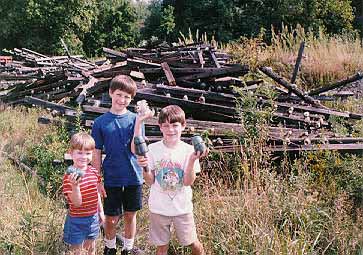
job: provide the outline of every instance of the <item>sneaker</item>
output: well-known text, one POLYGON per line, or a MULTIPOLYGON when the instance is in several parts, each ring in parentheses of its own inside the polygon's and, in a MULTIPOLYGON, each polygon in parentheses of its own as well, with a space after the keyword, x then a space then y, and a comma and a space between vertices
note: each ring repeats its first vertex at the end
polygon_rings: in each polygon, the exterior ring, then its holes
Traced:
POLYGON ((130 250, 123 250, 121 251, 121 255, 145 255, 145 252, 140 249, 136 247, 135 247, 130 250))
POLYGON ((107 255, 116 255, 117 251, 116 248, 111 248, 105 247, 104 249, 104 253, 102 254, 107 255))

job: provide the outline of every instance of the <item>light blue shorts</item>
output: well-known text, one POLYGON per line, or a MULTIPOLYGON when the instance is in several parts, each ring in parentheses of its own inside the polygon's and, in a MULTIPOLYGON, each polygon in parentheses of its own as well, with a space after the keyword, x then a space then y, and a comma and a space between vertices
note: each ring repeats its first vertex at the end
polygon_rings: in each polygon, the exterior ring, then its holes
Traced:
POLYGON ((73 217, 67 214, 64 226, 64 242, 71 245, 77 245, 81 244, 86 240, 93 240, 97 238, 99 234, 100 227, 99 220, 99 216, 97 212, 96 214, 91 216, 85 217, 73 217))

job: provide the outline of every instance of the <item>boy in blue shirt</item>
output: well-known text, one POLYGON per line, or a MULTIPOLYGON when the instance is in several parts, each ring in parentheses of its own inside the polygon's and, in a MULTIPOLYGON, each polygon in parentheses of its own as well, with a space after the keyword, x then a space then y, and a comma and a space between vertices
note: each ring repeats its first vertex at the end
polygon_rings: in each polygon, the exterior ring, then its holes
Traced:
POLYGON ((112 101, 111 110, 95 119, 92 129, 92 135, 96 143, 96 148, 93 161, 93 165, 101 174, 101 162, 103 171, 104 183, 104 188, 102 193, 105 197, 104 204, 105 221, 104 228, 105 235, 104 239, 105 245, 104 255, 112 255, 116 254, 116 227, 122 213, 124 217, 124 234, 122 255, 133 254, 140 254, 140 250, 133 248, 136 231, 136 219, 137 211, 141 209, 142 205, 142 189, 143 179, 142 170, 138 165, 134 151, 134 145, 133 140, 134 136, 139 136, 144 134, 142 120, 150 116, 140 116, 127 110, 127 107, 136 93, 137 88, 135 82, 128 76, 124 75, 120 75, 113 78, 110 85, 109 92, 112 101), (105 151, 106 156, 102 164, 102 151, 105 151))

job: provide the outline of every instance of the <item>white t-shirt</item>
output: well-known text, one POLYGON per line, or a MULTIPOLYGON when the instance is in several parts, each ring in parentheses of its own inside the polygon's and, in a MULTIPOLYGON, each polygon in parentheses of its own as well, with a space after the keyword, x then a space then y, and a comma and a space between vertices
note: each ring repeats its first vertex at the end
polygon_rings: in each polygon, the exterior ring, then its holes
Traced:
MULTIPOLYGON (((148 155, 149 163, 149 168, 155 173, 155 180, 151 187, 148 203, 150 212, 166 216, 176 216, 193 212, 192 195, 192 190, 190 186, 183 186, 184 170, 186 167, 189 156, 194 150, 193 146, 181 141, 178 144, 175 148, 168 148, 161 141, 149 145, 148 155)), ((200 167, 199 160, 196 160, 194 164, 194 170, 196 173, 200 172, 200 167)))

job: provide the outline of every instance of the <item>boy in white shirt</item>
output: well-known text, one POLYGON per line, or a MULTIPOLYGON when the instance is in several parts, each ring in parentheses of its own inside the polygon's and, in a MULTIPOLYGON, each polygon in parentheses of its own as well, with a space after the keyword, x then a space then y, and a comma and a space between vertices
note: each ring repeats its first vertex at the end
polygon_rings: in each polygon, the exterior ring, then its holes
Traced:
POLYGON ((191 186, 194 182, 196 178, 196 173, 200 172, 199 158, 205 154, 201 155, 200 152, 195 152, 193 146, 181 141, 181 135, 186 125, 184 112, 179 106, 173 105, 169 105, 161 110, 158 121, 163 137, 162 141, 154 143, 149 146, 149 151, 145 157, 138 157, 138 162, 141 167, 149 167, 150 171, 144 171, 144 178, 147 184, 151 185, 150 194, 148 203, 150 212, 150 242, 157 247, 156 255, 167 255, 168 247, 171 235, 171 225, 173 225, 178 239, 181 245, 191 247, 193 255, 203 255, 204 251, 203 246, 198 239, 193 215, 192 192, 191 186))

